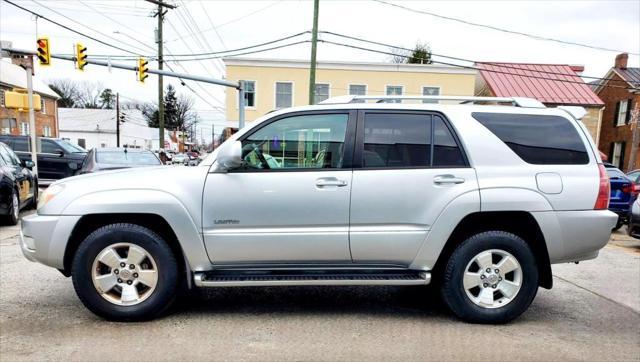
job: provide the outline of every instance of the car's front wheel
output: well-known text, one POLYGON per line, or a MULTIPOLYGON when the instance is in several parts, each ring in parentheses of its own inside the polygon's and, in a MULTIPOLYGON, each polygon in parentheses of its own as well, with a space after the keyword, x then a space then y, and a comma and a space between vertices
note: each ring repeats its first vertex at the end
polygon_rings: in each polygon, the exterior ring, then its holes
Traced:
POLYGON ((178 276, 177 262, 170 248, 164 239, 150 229, 135 224, 119 223, 101 227, 85 238, 80 245, 74 257, 72 267, 72 277, 75 290, 82 303, 94 313, 106 319, 124 321, 146 320, 156 317, 169 307, 175 298, 178 276))
POLYGON ((478 323, 506 323, 521 315, 529 306, 537 293, 538 283, 538 272, 535 258, 528 244, 521 238, 513 234, 501 231, 488 231, 471 236, 456 248, 448 261, 443 277, 442 290, 443 298, 450 309, 460 318, 466 321, 478 323))

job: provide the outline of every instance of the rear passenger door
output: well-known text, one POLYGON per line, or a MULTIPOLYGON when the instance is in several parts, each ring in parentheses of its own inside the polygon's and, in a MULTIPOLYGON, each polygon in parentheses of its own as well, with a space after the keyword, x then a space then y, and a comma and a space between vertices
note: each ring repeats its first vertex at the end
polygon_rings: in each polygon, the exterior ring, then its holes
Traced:
POLYGON ((447 204, 460 195, 478 188, 474 170, 470 167, 453 129, 443 115, 428 112, 370 111, 361 111, 358 116, 350 218, 350 244, 353 261, 357 263, 375 263, 407 265, 412 261, 430 229, 447 204))

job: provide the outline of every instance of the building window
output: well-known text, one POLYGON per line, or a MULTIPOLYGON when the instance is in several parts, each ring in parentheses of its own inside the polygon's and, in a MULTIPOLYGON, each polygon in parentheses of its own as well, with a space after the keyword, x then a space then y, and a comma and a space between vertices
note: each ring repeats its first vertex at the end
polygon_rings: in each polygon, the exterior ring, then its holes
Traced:
MULTIPOLYGON (((361 96, 365 96, 366 94, 366 85, 362 85, 353 84, 349 85, 349 95, 361 96)), ((366 101, 362 100, 357 100, 353 102, 356 103, 363 103, 366 101)))
POLYGON ((316 104, 321 102, 329 98, 330 94, 329 88, 330 90, 329 84, 315 84, 315 88, 314 101, 316 104))
POLYGON ((23 135, 29 135, 30 131, 29 123, 25 122, 21 122, 20 125, 20 134, 23 135))
POLYGON ((623 100, 618 102, 617 109, 618 109, 616 121, 616 126, 622 126, 626 124, 627 115, 628 109, 628 100, 623 100))
MULTIPOLYGON (((401 96, 403 93, 403 87, 401 86, 386 86, 386 95, 391 96, 401 96)), ((390 102, 395 103, 399 103, 402 101, 400 100, 392 100, 390 102)))
MULTIPOLYGON (((422 87, 422 95, 425 96, 439 96, 440 94, 440 87, 424 86, 426 87, 422 87)), ((421 102, 426 103, 439 103, 439 101, 437 100, 424 100, 421 102)))
POLYGON ((248 107, 255 107, 255 95, 256 97, 255 81, 244 81, 245 89, 245 106, 248 107))
POLYGON ((277 109, 291 107, 293 103, 293 83, 289 82, 276 82, 276 95, 275 106, 277 109))
POLYGON ((46 137, 51 137, 51 127, 49 126, 43 126, 43 136, 46 137))
POLYGON ((44 97, 42 97, 40 98, 41 106, 41 112, 42 114, 46 114, 46 103, 44 97))
POLYGON ((12 129, 17 127, 16 119, 14 118, 4 118, 6 119, 2 119, 1 125, 2 129, 1 130, 1 134, 6 135, 12 134, 11 133, 12 129))
POLYGON ((612 147, 611 162, 612 164, 618 168, 622 169, 623 167, 624 152, 625 146, 625 142, 615 142, 612 147))
POLYGON ((0 106, 5 107, 5 91, 4 89, 0 89, 0 106))

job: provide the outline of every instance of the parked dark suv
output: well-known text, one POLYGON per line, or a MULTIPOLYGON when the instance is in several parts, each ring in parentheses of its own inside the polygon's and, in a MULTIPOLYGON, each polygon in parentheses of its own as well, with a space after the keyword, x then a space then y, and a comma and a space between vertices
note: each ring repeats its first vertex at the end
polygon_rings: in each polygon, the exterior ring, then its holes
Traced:
MULTIPOLYGON (((81 167, 87 151, 80 147, 65 140, 53 138, 38 137, 38 177, 41 184, 47 184, 59 179, 75 175, 81 167)), ((0 142, 4 142, 7 145, 24 161, 31 160, 30 145, 30 138, 26 136, 0 135, 0 142)))

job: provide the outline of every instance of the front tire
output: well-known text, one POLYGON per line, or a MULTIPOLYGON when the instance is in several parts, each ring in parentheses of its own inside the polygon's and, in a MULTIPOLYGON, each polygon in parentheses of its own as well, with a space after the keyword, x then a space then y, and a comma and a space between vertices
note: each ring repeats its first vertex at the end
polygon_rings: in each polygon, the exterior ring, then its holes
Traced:
POLYGON ((502 231, 488 231, 471 236, 456 248, 447 263, 443 277, 442 291, 443 299, 451 311, 466 322, 499 324, 508 322, 516 318, 526 311, 536 295, 538 287, 538 271, 535 258, 527 243, 521 238, 513 234, 502 231))
POLYGON ((18 193, 18 191, 14 189, 10 197, 9 213, 6 217, 7 224, 12 226, 17 225, 19 221, 20 203, 18 193))
POLYGON ((121 223, 104 226, 96 230, 83 240, 74 257, 72 265, 72 276, 74 287, 79 298, 85 306, 95 314, 108 320, 123 321, 137 321, 151 319, 160 315, 171 305, 175 298, 178 281, 178 268, 176 260, 169 246, 158 234, 147 228, 134 224, 121 223))

